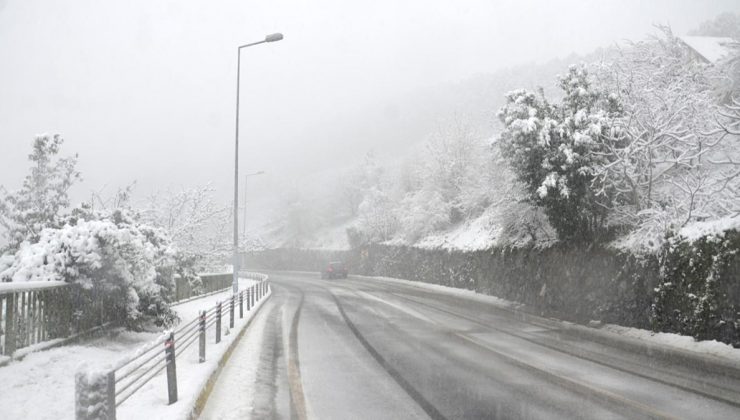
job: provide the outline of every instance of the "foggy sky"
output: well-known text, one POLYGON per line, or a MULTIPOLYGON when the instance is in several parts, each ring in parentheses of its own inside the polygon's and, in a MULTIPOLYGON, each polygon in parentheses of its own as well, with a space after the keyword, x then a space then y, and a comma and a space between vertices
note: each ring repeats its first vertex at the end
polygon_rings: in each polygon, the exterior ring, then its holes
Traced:
POLYGON ((212 181, 224 202, 230 201, 233 165, 236 45, 261 40, 266 33, 283 32, 286 40, 245 49, 242 56, 241 171, 265 170, 268 174, 249 184, 255 195, 272 194, 280 179, 343 163, 352 155, 359 157, 373 147, 392 153, 394 145, 380 139, 373 145, 373 126, 382 127, 400 96, 509 66, 587 52, 622 39, 642 39, 654 23, 670 23, 675 33, 683 33, 724 11, 740 12, 740 2, 734 1, 352 1, 192 1, 0 0, 0 185, 16 189, 27 170, 26 156, 35 133, 60 133, 66 138, 65 153, 79 153, 84 182, 74 188, 73 197, 78 201, 105 187, 104 194, 136 180, 141 194, 170 186, 185 186, 212 181))

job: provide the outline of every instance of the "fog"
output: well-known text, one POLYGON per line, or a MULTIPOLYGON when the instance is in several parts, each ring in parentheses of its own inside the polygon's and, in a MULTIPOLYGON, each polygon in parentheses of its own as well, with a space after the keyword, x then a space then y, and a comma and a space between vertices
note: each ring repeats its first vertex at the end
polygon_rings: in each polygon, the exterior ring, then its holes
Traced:
POLYGON ((283 32, 285 40, 242 50, 241 173, 264 170, 267 174, 249 185, 255 197, 269 196, 287 180, 357 161, 370 149, 385 157, 400 153, 422 138, 431 121, 408 124, 430 91, 506 67, 585 53, 624 39, 642 39, 654 23, 668 23, 680 34, 723 11, 740 11, 737 1, 600 1, 597 7, 590 1, 391 1, 340 1, 218 1, 70 1, 0 0, 0 185, 17 188, 27 167, 26 157, 35 133, 61 133, 65 138, 65 154, 79 153, 79 167, 85 180, 72 190, 74 200, 86 199, 92 191, 111 192, 136 180, 138 191, 143 194, 163 188, 212 182, 223 202, 229 202, 233 179, 236 46, 260 40, 268 33, 283 32))

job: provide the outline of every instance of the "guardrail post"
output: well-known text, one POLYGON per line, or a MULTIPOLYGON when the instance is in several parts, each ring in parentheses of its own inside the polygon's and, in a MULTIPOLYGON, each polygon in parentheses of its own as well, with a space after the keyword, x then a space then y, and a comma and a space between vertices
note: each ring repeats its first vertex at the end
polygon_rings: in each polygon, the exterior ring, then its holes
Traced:
POLYGON ((115 386, 116 382, 115 375, 115 371, 111 370, 107 375, 107 396, 108 420, 115 420, 116 418, 115 386))
POLYGON ((246 296, 247 310, 249 311, 251 308, 251 294, 250 292, 251 288, 247 288, 246 292, 246 296))
POLYGON ((255 287, 253 284, 250 289, 251 289, 251 294, 250 292, 251 298, 251 306, 254 307, 255 301, 255 296, 256 292, 255 287))
POLYGON ((234 310, 235 302, 234 295, 232 294, 230 299, 229 318, 229 328, 232 329, 234 328, 234 310))
POLYGON ((178 399, 178 395, 176 373, 175 346, 175 341, 174 332, 170 332, 169 338, 165 342, 165 357, 167 381, 169 404, 175 403, 178 399))
POLYGON ((6 296, 5 332, 5 342, 4 355, 12 355, 16 348, 16 337, 15 314, 15 305, 16 295, 12 293, 6 296))
POLYGON ((243 291, 240 291, 239 296, 239 314, 241 320, 243 317, 243 295, 243 291))
POLYGON ((106 372, 94 371, 90 371, 84 367, 75 374, 75 420, 115 420, 116 416, 115 393, 115 371, 106 372))
POLYGON ((219 343, 221 340, 221 329, 222 307, 222 302, 218 302, 216 312, 216 343, 219 343))
POLYGON ((199 319, 199 363, 205 362, 206 358, 206 310, 200 312, 199 319))

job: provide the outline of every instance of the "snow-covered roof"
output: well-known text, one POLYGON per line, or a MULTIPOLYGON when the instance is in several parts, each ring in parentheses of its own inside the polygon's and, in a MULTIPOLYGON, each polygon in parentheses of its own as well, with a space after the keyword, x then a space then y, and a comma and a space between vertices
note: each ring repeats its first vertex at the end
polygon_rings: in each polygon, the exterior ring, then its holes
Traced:
POLYGON ((700 57, 709 63, 715 63, 729 52, 729 44, 736 42, 732 38, 726 37, 692 36, 681 36, 678 38, 690 48, 700 57))

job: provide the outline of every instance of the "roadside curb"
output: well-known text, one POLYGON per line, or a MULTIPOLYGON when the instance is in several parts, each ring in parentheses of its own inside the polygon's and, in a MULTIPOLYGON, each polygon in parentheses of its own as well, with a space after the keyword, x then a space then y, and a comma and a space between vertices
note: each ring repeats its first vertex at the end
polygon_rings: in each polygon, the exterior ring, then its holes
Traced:
POLYGON ((236 337, 229 345, 226 351, 221 356, 216 367, 209 375, 205 385, 200 391, 196 397, 195 404, 188 417, 189 420, 194 420, 198 418, 202 412, 209 397, 225 365, 229 360, 232 354, 251 324, 254 320, 262 307, 272 296, 272 288, 270 292, 254 308, 254 312, 241 329, 236 337))

